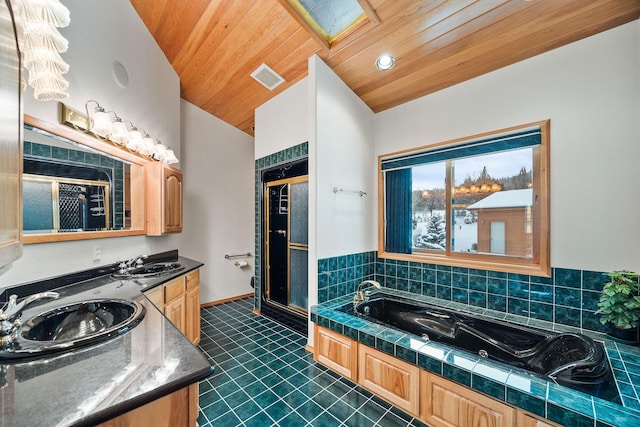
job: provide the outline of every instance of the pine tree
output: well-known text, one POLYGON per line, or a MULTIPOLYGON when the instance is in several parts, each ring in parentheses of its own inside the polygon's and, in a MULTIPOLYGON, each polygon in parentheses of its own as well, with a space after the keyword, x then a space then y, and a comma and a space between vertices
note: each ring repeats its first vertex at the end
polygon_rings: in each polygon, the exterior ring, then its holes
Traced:
POLYGON ((426 232, 422 236, 421 240, 424 247, 431 249, 444 250, 446 245, 446 231, 444 219, 438 214, 432 214, 426 224, 426 232))

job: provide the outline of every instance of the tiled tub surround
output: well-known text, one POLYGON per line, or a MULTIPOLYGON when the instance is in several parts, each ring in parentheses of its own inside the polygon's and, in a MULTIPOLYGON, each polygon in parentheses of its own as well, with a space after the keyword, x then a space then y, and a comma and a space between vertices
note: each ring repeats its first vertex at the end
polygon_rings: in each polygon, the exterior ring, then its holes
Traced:
POLYGON ((430 264, 379 258, 374 251, 318 260, 318 302, 322 303, 354 292, 361 281, 368 279, 378 280, 385 288, 400 290, 485 309, 490 309, 509 314, 595 331, 604 332, 604 327, 595 313, 601 290, 608 279, 606 273, 593 271, 553 268, 550 278, 430 264))
MULTIPOLYGON (((346 295, 311 308, 311 318, 313 322, 398 358, 414 364, 430 372, 437 374, 504 402, 566 426, 624 427, 640 426, 640 404, 637 397, 640 392, 640 349, 616 343, 607 339, 601 334, 595 338, 604 342, 625 407, 551 383, 521 370, 488 360, 467 352, 438 343, 423 341, 420 337, 362 319, 338 310, 343 306, 351 302, 354 295, 346 295)), ((577 331, 576 328, 480 308, 432 297, 409 294, 403 291, 385 289, 385 291, 414 299, 455 309, 462 309, 487 316, 559 331, 577 331)))

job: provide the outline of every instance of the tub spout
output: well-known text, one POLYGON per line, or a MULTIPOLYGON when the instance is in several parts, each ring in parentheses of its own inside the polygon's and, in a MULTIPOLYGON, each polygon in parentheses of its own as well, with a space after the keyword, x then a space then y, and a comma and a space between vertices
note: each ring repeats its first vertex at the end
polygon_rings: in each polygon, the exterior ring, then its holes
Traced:
POLYGON ((355 294, 353 302, 354 308, 359 304, 364 301, 368 298, 368 292, 362 291, 368 286, 372 286, 378 289, 382 289, 380 283, 374 280, 363 280, 359 285, 355 294))

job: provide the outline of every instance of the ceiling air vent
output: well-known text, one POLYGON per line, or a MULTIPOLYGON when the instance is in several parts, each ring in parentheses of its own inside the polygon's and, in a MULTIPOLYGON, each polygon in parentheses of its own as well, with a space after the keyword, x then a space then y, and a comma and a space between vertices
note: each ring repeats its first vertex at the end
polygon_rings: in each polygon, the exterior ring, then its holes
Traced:
POLYGON ((281 76, 268 66, 266 64, 262 64, 251 74, 251 78, 252 77, 267 88, 267 89, 272 90, 278 86, 285 81, 281 76))

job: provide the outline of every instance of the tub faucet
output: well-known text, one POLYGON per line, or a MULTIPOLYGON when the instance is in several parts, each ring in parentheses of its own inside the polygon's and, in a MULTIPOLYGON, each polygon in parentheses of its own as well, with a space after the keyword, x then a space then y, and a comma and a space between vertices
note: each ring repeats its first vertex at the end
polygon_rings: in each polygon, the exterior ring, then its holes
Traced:
POLYGON ((353 303, 354 307, 364 301, 368 299, 369 293, 362 290, 368 286, 372 286, 378 289, 382 289, 380 283, 374 280, 363 280, 359 285, 355 294, 353 303))
POLYGON ((21 315, 26 306, 40 299, 47 298, 57 299, 60 295, 56 292, 44 292, 40 293, 34 294, 17 303, 17 295, 14 294, 10 296, 9 301, 0 310, 0 349, 8 347, 15 340, 15 334, 22 323, 21 315))

